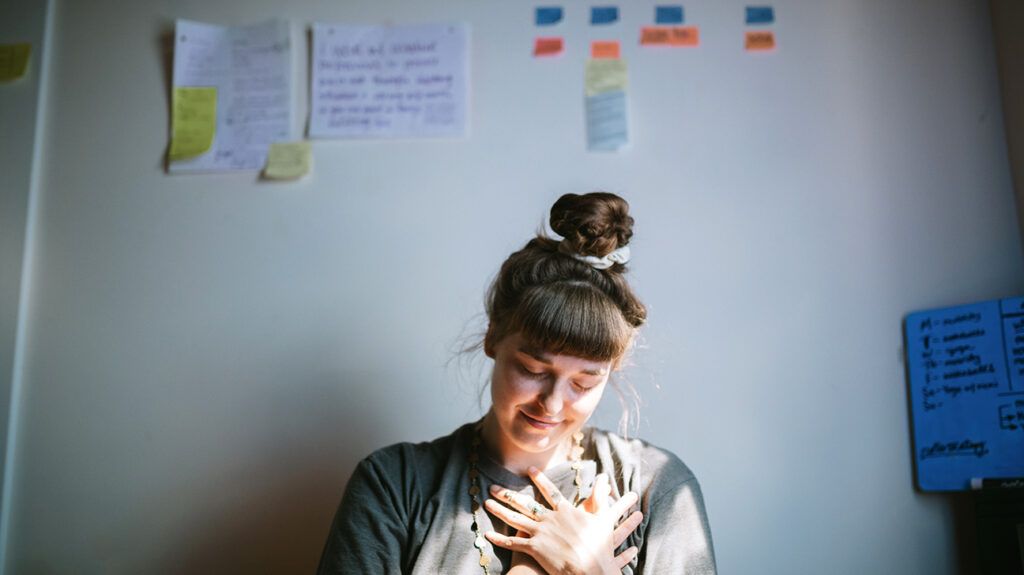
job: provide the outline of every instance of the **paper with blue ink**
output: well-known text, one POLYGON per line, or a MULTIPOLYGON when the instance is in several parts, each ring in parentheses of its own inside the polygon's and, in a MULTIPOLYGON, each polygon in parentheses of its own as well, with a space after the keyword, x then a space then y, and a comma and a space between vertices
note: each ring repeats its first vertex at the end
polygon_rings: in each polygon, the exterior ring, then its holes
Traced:
POLYGON ((1024 477, 1024 298, 1018 297, 913 313, 905 319, 906 357, 913 417, 914 455, 918 488, 924 491, 952 491, 969 489, 970 478, 1024 477))
POLYGON ((626 93, 627 83, 626 62, 621 59, 596 59, 587 61, 585 73, 585 112, 587 136, 587 149, 591 151, 617 151, 628 144, 628 126, 626 93))
MULTIPOLYGON (((185 20, 176 20, 172 85, 177 96, 173 112, 183 113, 184 125, 172 117, 173 126, 185 128, 188 139, 183 142, 173 141, 168 151, 168 171, 173 173, 263 169, 272 142, 292 139, 292 59, 291 28, 286 20, 274 20, 245 27, 226 27, 185 20), (213 90, 196 92, 194 88, 208 88, 213 90), (212 127, 203 124, 209 120, 216 121, 212 127), (215 94, 215 103, 209 100, 211 93, 215 94)), ((171 134, 176 139, 182 134, 171 134)))
POLYGON ((772 6, 746 6, 746 24, 770 24, 774 22, 774 11, 772 6))
POLYGON ((535 14, 535 22, 537 26, 544 26, 557 24, 563 19, 563 9, 560 7, 537 7, 535 14))
POLYGON ((655 17, 656 24, 680 24, 684 23, 684 13, 683 6, 657 6, 655 17))
POLYGON ((604 6, 600 7, 592 7, 591 12, 591 25, 603 25, 615 23, 619 18, 618 8, 614 6, 604 6))

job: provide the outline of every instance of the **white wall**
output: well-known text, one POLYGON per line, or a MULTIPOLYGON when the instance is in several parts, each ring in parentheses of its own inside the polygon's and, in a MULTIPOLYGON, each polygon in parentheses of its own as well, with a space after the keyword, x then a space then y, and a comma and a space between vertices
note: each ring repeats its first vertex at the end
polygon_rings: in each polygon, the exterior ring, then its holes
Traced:
MULTIPOLYGON (((33 225, 29 307, 7 573, 295 573, 312 571, 344 482, 359 457, 391 441, 437 437, 479 414, 474 386, 446 367, 454 340, 480 309, 484 287, 506 254, 523 243, 559 193, 604 188, 627 195, 637 220, 634 279, 652 314, 632 378, 646 399, 641 435, 683 456, 702 480, 722 574, 966 573, 971 519, 962 499, 913 491, 905 381, 901 356, 901 317, 912 310, 1020 294, 1024 273, 1004 138, 988 9, 982 0, 777 0, 779 53, 755 58, 741 51, 743 2, 685 2, 688 21, 701 26, 703 47, 685 52, 642 52, 634 42, 656 1, 622 3, 624 22, 606 35, 622 39, 629 64, 633 150, 615 156, 583 151, 581 82, 584 43, 597 33, 581 24, 587 2, 565 2, 575 21, 563 30, 572 51, 556 62, 530 59, 532 4, 519 2, 109 1, 57 2, 39 209, 33 225), (472 24, 472 135, 464 141, 315 142, 315 174, 293 186, 256 184, 252 174, 168 177, 160 170, 167 137, 168 72, 163 40, 176 17, 239 24, 285 16, 298 40, 312 21, 371 23, 464 20, 472 24)), ((297 54, 297 97, 305 103, 305 65, 297 54)), ((613 399, 600 420, 614 424, 613 399)))
MULTIPOLYGON (((24 342, 23 336, 27 318, 21 313, 23 298, 24 268, 27 227, 38 176, 38 136, 41 119, 40 97, 43 89, 42 81, 48 2, 32 0, 13 0, 0 4, 0 44, 30 43, 32 49, 25 75, 15 81, 0 83, 0 477, 4 477, 4 485, 9 486, 8 475, 13 469, 7 465, 8 446, 15 438, 8 432, 16 423, 12 406, 17 403, 21 370, 19 342, 24 342)), ((0 497, 0 558, 4 555, 4 543, 8 527, 10 490, 4 488, 0 497)))

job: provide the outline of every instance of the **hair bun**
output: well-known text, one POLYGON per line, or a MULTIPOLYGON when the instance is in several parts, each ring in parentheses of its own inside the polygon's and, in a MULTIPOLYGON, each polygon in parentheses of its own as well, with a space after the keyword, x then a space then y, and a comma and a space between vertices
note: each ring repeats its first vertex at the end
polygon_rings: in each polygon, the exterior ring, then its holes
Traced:
POLYGON ((612 193, 604 192, 593 192, 585 194, 565 194, 553 204, 550 214, 550 225, 553 231, 563 237, 575 253, 586 256, 603 257, 618 248, 627 245, 632 236, 633 218, 628 214, 629 205, 624 199, 612 193))

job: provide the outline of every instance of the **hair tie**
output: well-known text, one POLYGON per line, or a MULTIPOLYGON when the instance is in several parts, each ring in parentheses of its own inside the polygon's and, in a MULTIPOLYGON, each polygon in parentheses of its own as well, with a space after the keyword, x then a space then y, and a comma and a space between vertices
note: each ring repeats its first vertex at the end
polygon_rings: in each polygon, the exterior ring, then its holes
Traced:
POLYGON ((584 255, 574 252, 572 247, 563 239, 559 244, 559 251, 589 265, 595 269, 602 270, 608 269, 616 263, 623 264, 627 263, 630 259, 630 250, 629 246, 623 246, 616 249, 602 257, 588 255, 584 255))

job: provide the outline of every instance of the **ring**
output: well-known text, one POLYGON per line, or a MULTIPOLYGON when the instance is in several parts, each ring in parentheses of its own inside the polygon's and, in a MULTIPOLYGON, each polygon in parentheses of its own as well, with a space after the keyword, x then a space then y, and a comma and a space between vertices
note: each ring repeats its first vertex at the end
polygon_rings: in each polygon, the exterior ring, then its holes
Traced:
POLYGON ((539 518, 540 516, 544 514, 547 510, 538 503, 534 502, 531 506, 530 510, 533 515, 539 518))
POLYGON ((503 494, 503 498, 510 503, 513 501, 514 495, 512 491, 510 490, 505 490, 503 494))

